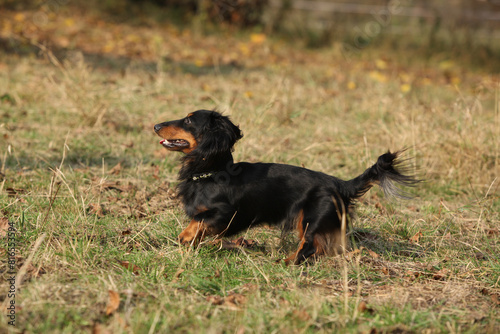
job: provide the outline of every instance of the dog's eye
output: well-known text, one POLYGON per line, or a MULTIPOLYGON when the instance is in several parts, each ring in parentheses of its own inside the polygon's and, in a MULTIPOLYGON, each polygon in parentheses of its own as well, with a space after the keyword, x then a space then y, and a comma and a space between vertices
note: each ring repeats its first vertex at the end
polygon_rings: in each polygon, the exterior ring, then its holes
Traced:
POLYGON ((187 118, 185 118, 184 123, 187 124, 191 124, 191 121, 189 117, 187 118))

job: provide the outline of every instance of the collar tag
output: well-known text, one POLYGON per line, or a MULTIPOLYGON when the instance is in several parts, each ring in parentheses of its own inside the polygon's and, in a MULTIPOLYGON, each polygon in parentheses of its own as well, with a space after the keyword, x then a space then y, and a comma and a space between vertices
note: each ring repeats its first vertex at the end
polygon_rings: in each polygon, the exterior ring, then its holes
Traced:
POLYGON ((213 176, 215 174, 212 172, 208 173, 207 173, 196 175, 197 176, 192 176, 192 180, 194 181, 198 181, 199 180, 208 178, 213 176))

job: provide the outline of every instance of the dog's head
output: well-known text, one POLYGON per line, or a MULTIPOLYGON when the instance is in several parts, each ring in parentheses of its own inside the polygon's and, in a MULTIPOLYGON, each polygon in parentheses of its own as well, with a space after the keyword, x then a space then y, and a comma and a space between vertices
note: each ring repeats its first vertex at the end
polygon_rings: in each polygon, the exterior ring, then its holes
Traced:
POLYGON ((155 132, 163 139, 159 142, 167 149, 173 151, 179 151, 188 154, 194 151, 199 152, 203 155, 209 156, 230 151, 238 139, 242 138, 242 134, 238 126, 234 125, 227 116, 224 116, 215 111, 203 110, 198 110, 181 119, 157 124, 154 127, 155 132))

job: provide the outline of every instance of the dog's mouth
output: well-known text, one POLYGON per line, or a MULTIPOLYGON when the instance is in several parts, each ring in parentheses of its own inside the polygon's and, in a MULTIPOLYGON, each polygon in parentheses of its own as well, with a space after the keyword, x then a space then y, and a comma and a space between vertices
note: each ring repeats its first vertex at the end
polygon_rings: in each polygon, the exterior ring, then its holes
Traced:
POLYGON ((181 149, 188 148, 189 146, 189 142, 183 139, 174 139, 166 140, 168 139, 164 139, 159 142, 166 148, 169 149, 181 149))

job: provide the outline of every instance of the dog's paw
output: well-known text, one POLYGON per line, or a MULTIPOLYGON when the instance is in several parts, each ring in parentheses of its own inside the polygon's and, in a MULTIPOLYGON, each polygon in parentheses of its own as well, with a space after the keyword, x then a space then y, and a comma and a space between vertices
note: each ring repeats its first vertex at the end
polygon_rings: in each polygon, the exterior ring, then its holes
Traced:
POLYGON ((178 237, 179 242, 184 245, 188 246, 192 244, 196 244, 201 241, 204 237, 206 233, 206 226, 202 222, 198 222, 193 220, 181 233, 178 237))

